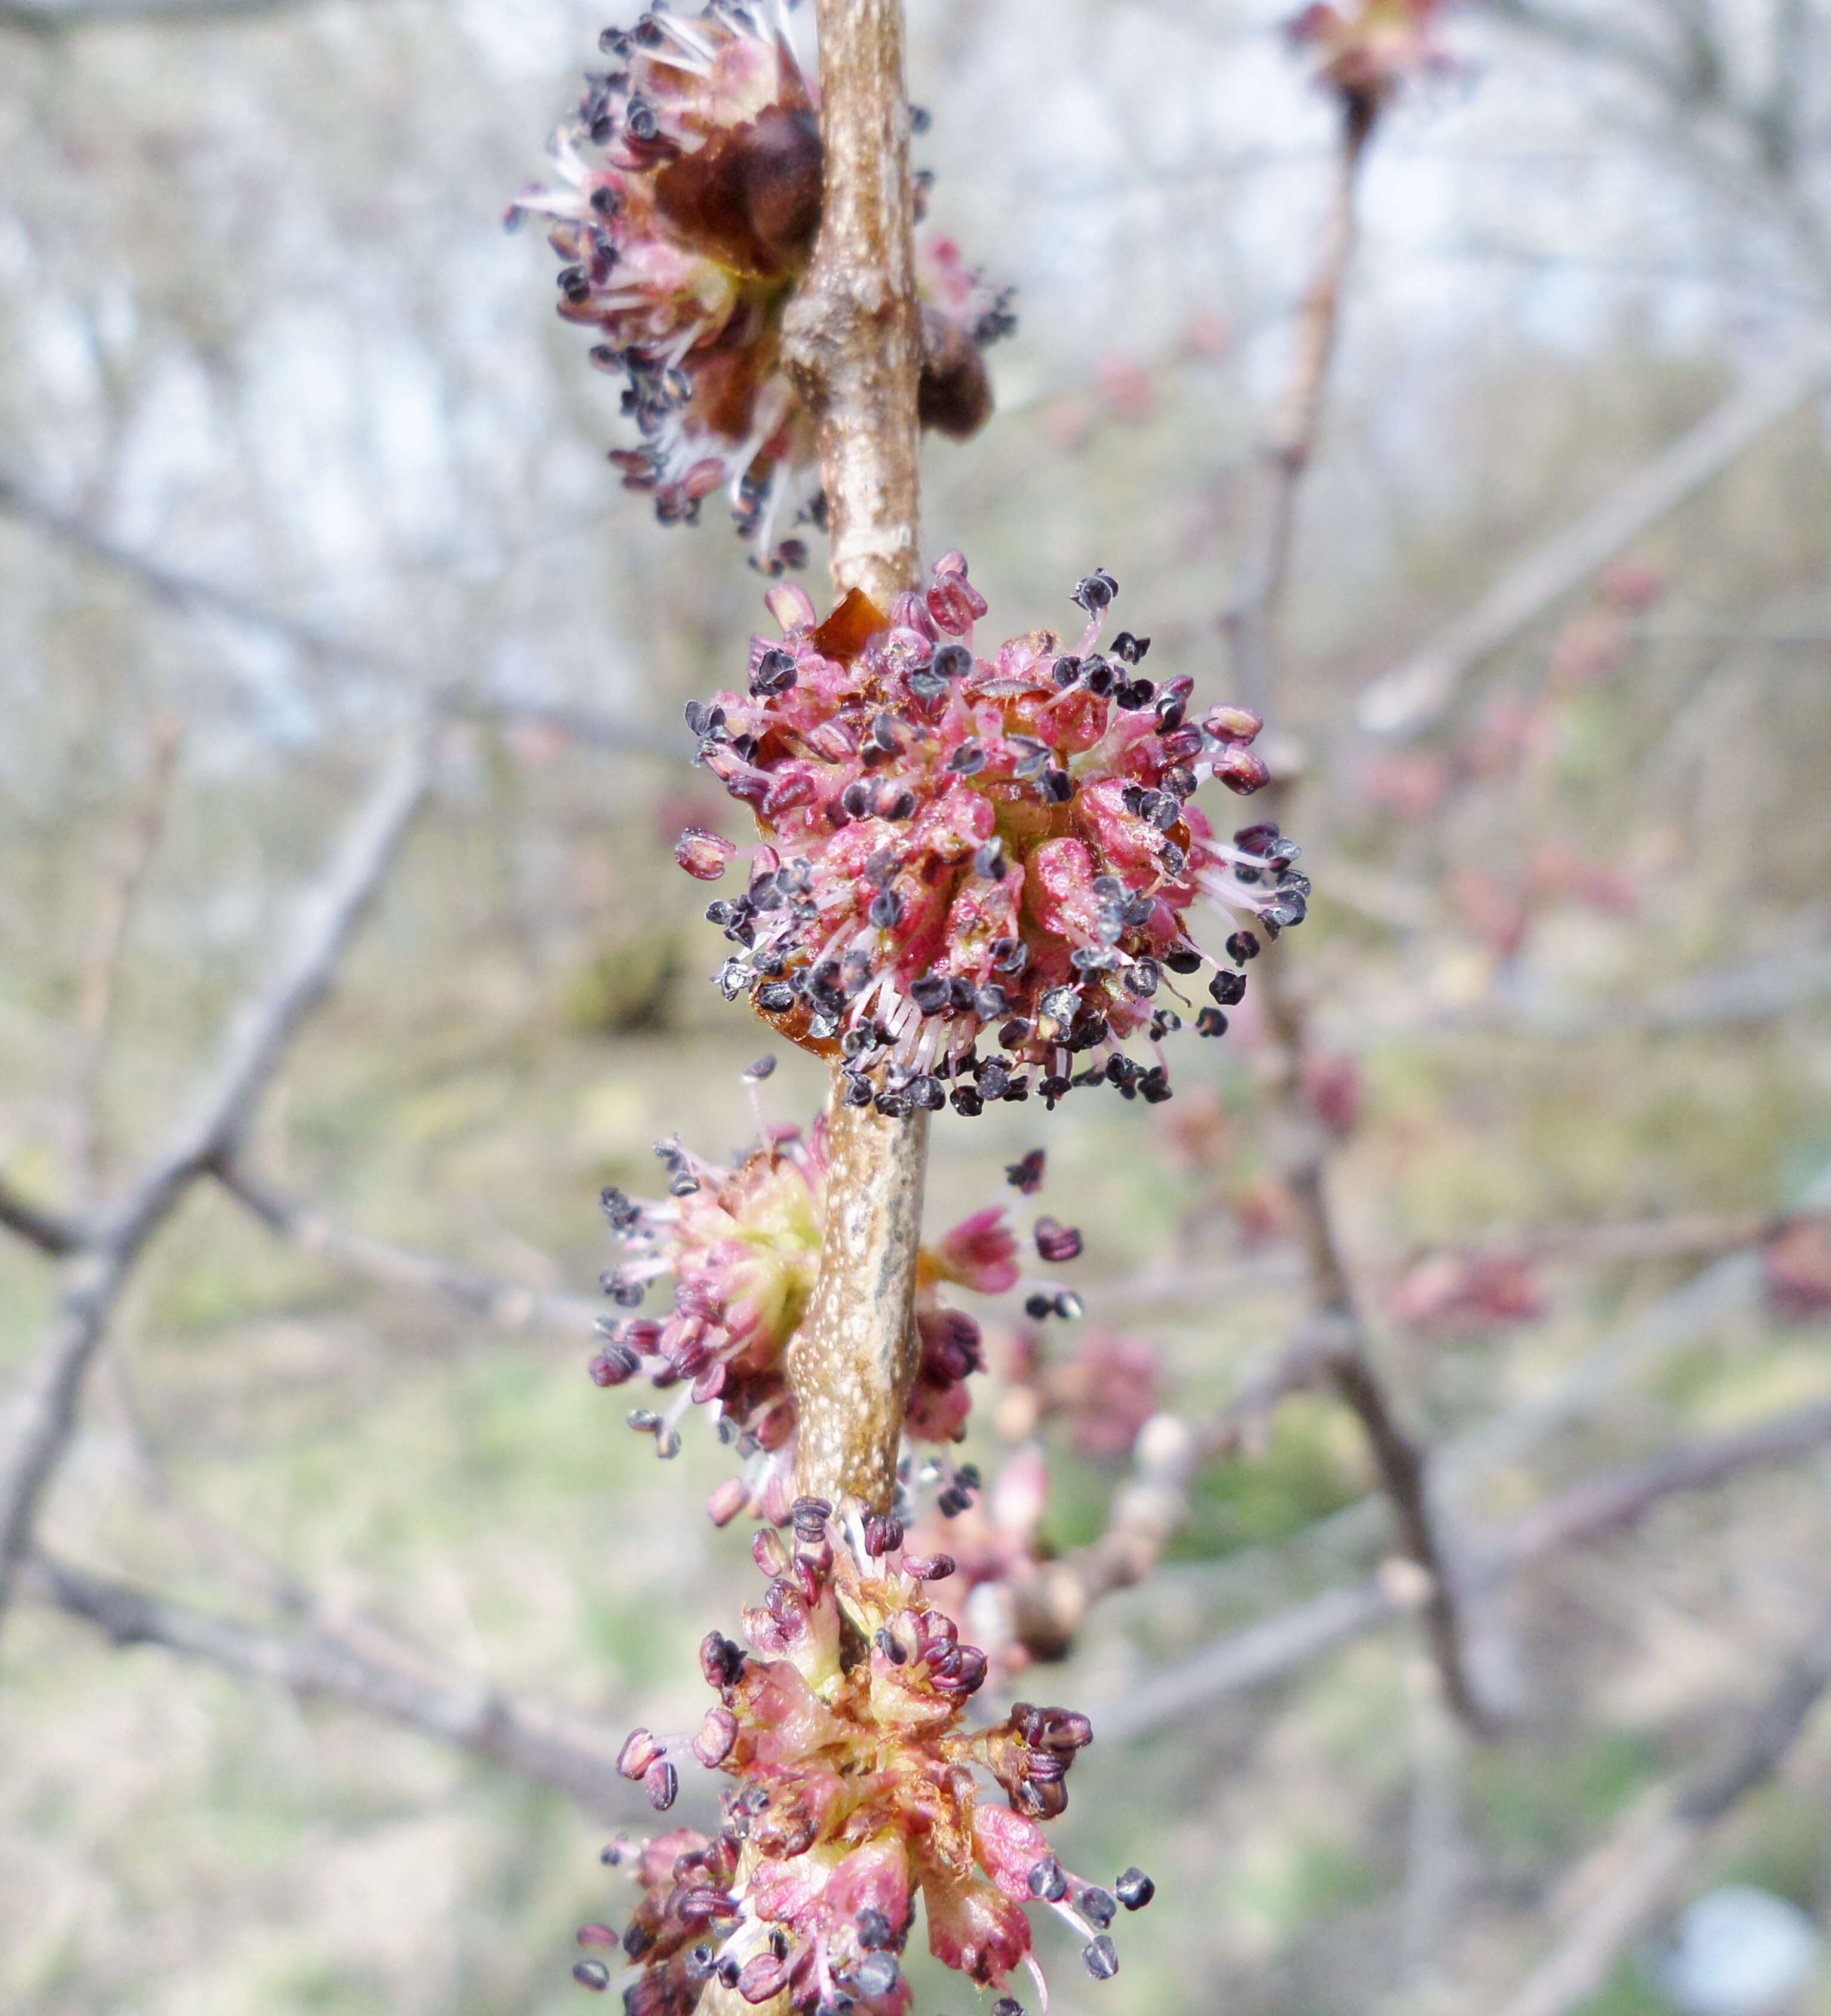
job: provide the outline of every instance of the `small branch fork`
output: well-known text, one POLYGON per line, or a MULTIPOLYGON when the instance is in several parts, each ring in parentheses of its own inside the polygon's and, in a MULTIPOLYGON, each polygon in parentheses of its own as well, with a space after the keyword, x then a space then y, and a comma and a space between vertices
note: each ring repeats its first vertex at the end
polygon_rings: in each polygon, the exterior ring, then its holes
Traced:
MULTIPOLYGON (((1312 1312, 1324 1375, 1360 1421, 1396 1520, 1403 1549, 1426 1579, 1425 1622, 1446 1701, 1461 1719, 1477 1728, 1486 1723, 1469 1671, 1455 1582, 1429 1492, 1426 1453, 1401 1423, 1377 1371, 1328 1200, 1323 1136, 1305 1111, 1301 1080, 1307 1041, 1304 1012, 1276 954, 1263 960, 1257 981, 1276 1055, 1272 1091, 1287 1142, 1285 1171, 1310 1280, 1312 1312)), ((1292 376, 1261 455, 1261 479, 1245 562, 1223 618, 1236 680, 1250 705, 1267 712, 1277 697, 1280 626, 1300 487, 1314 454, 1355 236, 1357 182, 1376 114, 1367 99, 1343 92, 1333 198, 1314 275, 1299 310, 1292 376)), ((1288 795, 1294 768, 1273 789, 1278 801, 1288 795)))
POLYGON ((1488 1722, 1469 1672, 1456 1573, 1431 1494, 1426 1451, 1401 1422, 1377 1369, 1351 1284, 1328 1195, 1321 1132, 1303 1113, 1298 1078, 1305 1039, 1302 1015, 1273 960, 1263 982, 1269 1018, 1281 1057, 1278 1096, 1287 1125, 1307 1141, 1286 1175, 1325 1339, 1321 1349, 1324 1375, 1361 1424, 1385 1494, 1391 1505, 1404 1552, 1427 1579, 1422 1616, 1447 1705, 1463 1722, 1484 1731, 1488 1722))
MULTIPOLYGON (((1796 1462, 1831 1445, 1831 1402, 1818 1402, 1711 1438, 1681 1443, 1637 1464, 1605 1471, 1558 1491, 1516 1521, 1483 1535, 1469 1550, 1465 1584, 1478 1593, 1495 1589, 1560 1553, 1602 1543, 1627 1531, 1674 1497, 1716 1488, 1747 1472, 1796 1462)), ((1153 1676, 1096 1714, 1096 1723, 1106 1739, 1127 1741, 1225 1698, 1274 1683, 1362 1635, 1407 1616, 1416 1607, 1417 1590, 1391 1575, 1375 1575, 1339 1586, 1216 1639, 1180 1664, 1153 1676)))
POLYGON ((65 1234, 52 1219, 17 1205, 8 1214, 9 1223, 21 1217, 42 1249, 69 1252, 68 1276, 46 1341, 0 1423, 0 1621, 34 1545, 38 1513, 75 1427, 85 1382, 140 1257, 196 1181, 236 1148, 301 1024, 329 988, 337 965, 430 788, 433 731, 425 724, 414 729, 371 793, 305 903, 276 977, 233 1018, 217 1072, 159 1154, 90 1228, 65 1234))
MULTIPOLYGON (((808 282, 790 308, 784 337, 790 366, 818 422, 834 589, 841 597, 858 590, 883 610, 920 578, 917 420, 921 327, 915 293, 902 0, 818 0, 824 182, 823 222, 808 282)), ((926 1162, 927 1114, 895 1119, 841 1103, 837 1076, 827 1118, 830 1166, 820 1269, 806 1321, 790 1351, 788 1370, 798 1400, 797 1489, 834 1502, 849 1493, 884 1510, 893 1495, 899 1444, 916 1360, 911 1305, 926 1162)))
POLYGON ((277 1685, 299 1698, 326 1698, 448 1743, 562 1792, 600 1818, 622 1818, 631 1813, 631 1789, 616 1773, 616 1748, 586 1719, 506 1696, 314 1623, 289 1633, 265 1630, 236 1618, 92 1575, 38 1553, 27 1564, 26 1586, 56 1607, 93 1625, 119 1647, 152 1643, 252 1680, 277 1685))
MULTIPOLYGON (((244 1161, 244 1144, 261 1100, 308 1016, 328 990, 364 914, 377 897, 430 790, 436 725, 431 716, 414 728, 375 783, 301 905, 278 974, 232 1018, 219 1066, 165 1146, 119 1197, 79 1216, 45 1208, 0 1182, 0 1226, 69 1270, 49 1339, 0 1423, 0 1609, 20 1589, 95 1626, 118 1647, 147 1643, 304 1697, 324 1698, 445 1742, 565 1794, 589 1813, 614 1820, 629 1816, 630 1790, 617 1773, 615 1750, 585 1716, 503 1695, 403 1646, 389 1633, 330 1622, 312 1593, 269 1571, 258 1579, 288 1620, 270 1628, 92 1574, 49 1557, 37 1544, 38 1514, 73 1435, 88 1377, 103 1352, 114 1311, 152 1240, 199 1180, 212 1178, 272 1231, 355 1275, 434 1294, 504 1329, 580 1328, 597 1312, 594 1302, 531 1291, 338 1228, 258 1176, 244 1161)), ((85 1027, 97 1048, 106 1032, 106 995, 126 913, 152 842, 154 805, 165 787, 156 758, 153 787, 108 891, 89 970, 94 1009, 85 1027)), ((216 1536, 245 1556, 254 1551, 227 1532, 216 1536)))
POLYGON ((1671 1796, 1664 1814, 1635 1843, 1610 1842, 1580 1876, 1594 1874, 1581 1888, 1584 1905, 1561 1942, 1504 2005, 1500 2016, 1564 2016, 1602 1988, 1618 1955, 1659 1909, 1679 1873, 1697 1851, 1710 1827, 1776 1773, 1831 1684, 1831 1616, 1827 1616, 1801 1646, 1725 1755, 1671 1796))

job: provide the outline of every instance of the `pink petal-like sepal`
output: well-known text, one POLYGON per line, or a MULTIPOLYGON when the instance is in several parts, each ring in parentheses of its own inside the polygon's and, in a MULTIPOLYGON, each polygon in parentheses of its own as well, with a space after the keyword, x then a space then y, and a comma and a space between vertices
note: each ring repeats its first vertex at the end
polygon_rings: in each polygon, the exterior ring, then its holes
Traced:
POLYGON ((1004 1293, 1015 1285, 1018 1275, 1017 1243, 1002 1207, 991 1207, 976 1213, 959 1223, 943 1237, 934 1255, 936 1269, 950 1279, 986 1294, 1004 1293))

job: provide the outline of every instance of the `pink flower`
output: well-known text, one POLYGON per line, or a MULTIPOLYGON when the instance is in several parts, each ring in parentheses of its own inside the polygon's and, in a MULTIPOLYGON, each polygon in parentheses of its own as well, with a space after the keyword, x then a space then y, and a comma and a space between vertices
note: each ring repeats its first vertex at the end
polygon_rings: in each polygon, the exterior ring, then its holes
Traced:
POLYGON ((1821 1218, 1804 1218, 1795 1222, 1761 1249, 1764 1293, 1770 1309, 1782 1320, 1801 1323, 1821 1317, 1831 1309, 1831 1222, 1821 1218))
POLYGON ((1447 1337, 1483 1334, 1516 1323, 1535 1319, 1543 1312, 1544 1300, 1529 1260, 1523 1255, 1501 1252, 1453 1251, 1429 1255, 1414 1264, 1393 1292, 1389 1306, 1396 1319, 1428 1335, 1447 1337))
MULTIPOLYGON (((999 1989, 1021 1964, 1040 1980, 1029 1912, 1046 1906, 1075 1931, 1089 1973, 1105 1980, 1119 1964, 1107 1928, 1118 1913, 1148 1903, 1154 1886, 1134 1868, 1107 1889, 1069 1874, 1052 1853, 1039 1821, 1063 1810, 1068 1769, 1093 1733, 1084 1715, 1020 1702, 996 1724, 969 1728, 966 1705, 986 1679, 986 1661, 927 1593, 946 1564, 869 1551, 858 1510, 802 1498, 793 1506, 793 1548, 771 1532, 759 1536, 758 1557, 770 1579, 763 1603, 745 1613, 747 1649, 713 1632, 701 1647, 701 1663, 725 1730, 716 1767, 732 1780, 714 1836, 679 1831, 637 1848, 615 1844, 605 1859, 629 1867, 641 1892, 621 1945, 637 1969, 624 1992, 634 2016, 687 2016, 705 1982, 715 1978, 754 2003, 785 1993, 795 2012, 851 2005, 876 2016, 901 2016, 910 1994, 900 1960, 921 1899, 933 1953, 977 1982, 999 1989)), ((695 1755, 692 1742, 639 1732, 625 1755, 658 1806, 672 1804, 678 1779, 657 1777, 695 1755)), ((609 1986, 607 1964, 581 1963, 589 1986, 609 1986)), ((586 1944, 607 1946, 608 1928, 593 1926, 586 1944)))
POLYGON ((1078 1453, 1093 1460, 1116 1460, 1128 1456, 1145 1421, 1157 1411, 1160 1371, 1157 1348, 1145 1340, 1095 1328, 1057 1370, 1057 1381, 1071 1420, 1073 1446, 1078 1453))
MULTIPOLYGON (((602 1276, 604 1290, 627 1314, 599 1322, 603 1344, 589 1370, 598 1385, 618 1388, 640 1375, 670 1397, 664 1408, 636 1408, 630 1425, 654 1437, 661 1456, 679 1453, 678 1423, 694 1404, 709 1409, 745 1467, 714 1490, 708 1509, 721 1525, 746 1511, 778 1523, 786 1517, 794 1461, 796 1406, 785 1372, 788 1349, 805 1316, 817 1277, 824 1224, 827 1165, 824 1122, 806 1136, 793 1127, 770 1127, 762 1144, 731 1168, 706 1161, 672 1139, 656 1146, 669 1178, 665 1198, 643 1201, 607 1189, 601 1204, 626 1251, 623 1263, 602 1276), (641 1313, 651 1284, 672 1277, 671 1308, 665 1313, 641 1313)), ((912 1442, 949 1445, 963 1438, 971 1403, 968 1378, 984 1365, 979 1323, 943 1298, 950 1286, 997 1296, 1023 1285, 1017 1235, 1000 1204, 971 1214, 918 1255, 914 1316, 921 1346, 905 1426, 912 1442)), ((1078 1316, 1079 1304, 1069 1291, 1033 1283, 1027 1305, 1036 1317, 1078 1316)), ((1024 1194, 1033 1193, 1040 1178, 1040 1157, 1016 1165, 1024 1194)))
POLYGON ((1069 1351, 1051 1352, 1041 1332, 1019 1325, 1007 1337, 1003 1370, 1009 1385, 999 1412, 1000 1425, 1012 1433, 1028 1433, 1047 1420, 1065 1420, 1076 1453, 1098 1462, 1127 1456, 1144 1422, 1158 1410, 1161 1371, 1158 1348, 1146 1340, 1094 1327, 1069 1351))
POLYGON ((1106 1082, 1154 1103, 1170 1096, 1164 1064, 1141 1064, 1123 1047, 1135 1035, 1157 1042, 1190 1015, 1202 1034, 1221 1034, 1263 939, 1304 918, 1309 890, 1293 845, 1265 823, 1220 839, 1191 798, 1206 774, 1243 793, 1264 782, 1256 715, 1230 707, 1188 719, 1189 679, 1155 684, 1139 671, 1150 641, 1126 632, 1097 649, 1117 585, 1098 570, 1075 591, 1088 621, 1072 645, 1039 629, 976 656, 972 632, 987 609, 957 553, 939 561, 926 595, 902 594, 886 616, 855 591, 823 622, 799 589, 776 589, 767 599, 784 639, 752 639, 748 686, 688 708, 703 764, 755 812, 762 835, 744 893, 708 908, 734 949, 719 978, 730 999, 742 993, 789 1041, 841 1062, 852 1102, 894 1114, 950 1103, 967 1114, 1036 1089, 1051 1106, 1072 1087, 1106 1082), (1202 901, 1227 914, 1224 963, 1196 942, 1191 927, 1202 901), (1198 1007, 1180 985, 1208 967, 1209 1003, 1198 1007))
POLYGON ((1337 1053, 1311 1052, 1303 1058, 1300 1075, 1300 1090, 1305 1103, 1318 1124, 1336 1138, 1345 1138, 1353 1132, 1360 1114, 1364 1088, 1357 1065, 1351 1057, 1337 1053))
POLYGON ((1313 0, 1286 24, 1292 43, 1315 54, 1318 81, 1336 94, 1364 131, 1407 78, 1450 68, 1450 59, 1436 38, 1436 27, 1443 0, 1348 0, 1344 11, 1322 0, 1313 0))
MULTIPOLYGON (((816 90, 794 55, 780 0, 710 0, 695 13, 654 5, 629 31, 607 29, 600 43, 612 67, 588 75, 578 115, 551 143, 560 185, 525 189, 508 214, 512 225, 529 213, 551 218, 550 240, 560 259, 559 314, 599 333, 592 362, 627 380, 622 404, 643 444, 611 455, 628 487, 652 494, 662 523, 692 522, 705 497, 722 488, 769 571, 806 560, 805 546, 788 529, 814 517, 815 428, 782 362, 782 315, 810 263, 822 209, 822 155, 816 90)), ((979 349, 1012 327, 1007 294, 988 287, 945 239, 925 244, 917 259, 925 355, 920 395, 923 422, 959 438, 973 433, 991 412, 991 391, 979 349)))
POLYGON ((1032 1654, 1018 1637, 1015 1592, 1042 1559, 1036 1538, 1047 1497, 1048 1479, 1041 1445, 1029 1441, 1011 1452, 987 1489, 975 1491, 967 1504, 944 1512, 938 1504, 926 1510, 906 1540, 916 1552, 943 1551, 955 1564, 956 1573, 931 1587, 929 1598, 985 1650, 995 1676, 1005 1680, 1029 1665, 1032 1654))
POLYGON ((945 1237, 934 1255, 934 1267, 946 1277, 989 1294, 1007 1291, 1015 1285, 1018 1276, 1017 1243, 1001 1205, 982 1210, 959 1223, 945 1237))

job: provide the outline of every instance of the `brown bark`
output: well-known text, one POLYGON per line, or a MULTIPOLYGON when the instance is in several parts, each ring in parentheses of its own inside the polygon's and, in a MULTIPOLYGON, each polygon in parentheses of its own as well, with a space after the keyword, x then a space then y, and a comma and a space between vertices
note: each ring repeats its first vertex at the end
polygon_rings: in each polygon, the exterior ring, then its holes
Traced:
POLYGON ((1357 239, 1357 186, 1370 130, 1349 115, 1344 115, 1333 194, 1321 252, 1296 316, 1296 351, 1282 399, 1260 449, 1259 488, 1252 514, 1248 551, 1223 618, 1239 698, 1264 714, 1276 689, 1279 650, 1278 619, 1289 574, 1299 493, 1318 437, 1345 286, 1357 239))
POLYGON ((824 182, 822 225, 808 280, 788 312, 784 344, 790 367, 818 423, 834 581, 839 595, 856 586, 882 607, 919 577, 917 391, 921 356, 920 316, 915 289, 901 0, 817 0, 824 182))
MULTIPOLYGON (((790 309, 785 337, 791 368, 818 422, 834 589, 840 596, 856 588, 881 609, 919 579, 917 398, 921 339, 914 281, 902 0, 818 0, 824 186, 822 225, 808 283, 790 309)), ((831 1163, 822 1266, 806 1321, 788 1356, 799 1411, 797 1489, 834 1501, 849 1492, 880 1510, 888 1506, 914 1359, 912 1305, 926 1154, 926 1114, 896 1119, 840 1103, 837 1082, 828 1117, 831 1163)))
MULTIPOLYGON (((1425 1622, 1447 1701, 1462 1720, 1479 1727, 1484 1720, 1468 1671, 1458 1589, 1430 1495, 1427 1453, 1401 1424, 1374 1362, 1328 1193, 1325 1144, 1304 1109, 1300 1075, 1307 1042, 1307 1015, 1278 952, 1264 961, 1256 981, 1273 1040, 1276 1076, 1272 1090, 1286 1145, 1282 1157, 1310 1281, 1313 1312, 1332 1332, 1323 1373, 1361 1424, 1407 1553, 1427 1579, 1425 1622)), ((1350 99, 1344 106, 1331 210, 1312 279, 1299 307, 1291 377, 1261 450, 1261 474, 1248 551, 1224 617, 1233 671, 1243 698, 1268 715, 1278 699, 1280 630, 1299 491, 1318 438, 1346 279, 1355 246, 1357 181, 1372 128, 1365 106, 1350 99)), ((1281 819, 1301 768, 1296 751, 1278 751, 1281 776, 1267 797, 1267 814, 1281 819)))

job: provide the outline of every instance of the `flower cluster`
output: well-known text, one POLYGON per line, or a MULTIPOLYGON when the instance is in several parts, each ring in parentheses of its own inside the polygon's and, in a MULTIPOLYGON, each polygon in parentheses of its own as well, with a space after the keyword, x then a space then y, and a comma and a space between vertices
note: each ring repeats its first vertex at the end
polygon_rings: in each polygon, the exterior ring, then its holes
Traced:
MULTIPOLYGON (((697 13, 676 12, 657 2, 631 30, 606 29, 600 44, 614 67, 590 74, 577 117, 552 142, 561 186, 524 189, 508 215, 545 214, 560 261, 559 313, 600 334, 593 363, 627 377, 622 409, 639 428, 642 445, 612 452, 628 487, 651 493, 663 523, 692 521, 705 496, 724 488, 758 561, 773 572, 806 561, 805 546, 784 528, 821 516, 813 483, 816 430, 782 360, 783 312, 808 270, 821 216, 823 164, 816 91, 795 57, 780 0, 711 0, 697 13)), ((924 423, 961 437, 989 417, 992 397, 979 348, 1014 327, 1006 295, 986 286, 949 240, 934 240, 917 254, 925 355, 920 401, 924 423)))
MULTIPOLYGON (((1047 2005, 1029 1910, 1045 1905, 1072 1929, 1090 1975, 1108 1979, 1119 1964, 1108 1925, 1150 1902, 1155 1886, 1135 1868, 1106 1888, 1065 1870, 1038 1823, 1066 1807, 1066 1773, 1093 1732, 1084 1715, 1020 1702, 993 1726, 968 1729, 965 1704, 986 1679, 986 1660, 928 1597, 928 1586, 953 1573, 950 1560, 900 1551, 883 1521, 803 1497, 793 1506, 792 1545, 765 1529, 754 1550, 770 1584, 763 1604, 744 1613, 744 1648, 713 1632, 701 1646, 702 1672, 719 1698, 692 1737, 661 1737, 638 1729, 626 1742, 618 1767, 667 1810, 689 1758, 732 1777, 715 1835, 679 1830, 631 1850, 614 1844, 606 1859, 628 1863, 642 1893, 619 1942, 609 1926, 586 1927, 584 1944, 622 1952, 640 1970, 624 1990, 629 2016, 688 2016, 713 1979, 754 2005, 785 1996, 792 2011, 901 2016, 911 2000, 900 1960, 921 1899, 932 1953, 978 1983, 1001 1990, 1019 1965, 1029 1968, 1047 2005)), ((607 1988, 610 1964, 593 1956, 575 1969, 586 1986, 607 1988)), ((994 2016, 1022 2016, 1022 2005, 1005 1996, 994 2016)))
MULTIPOLYGON (((638 1409, 631 1425, 654 1436, 664 1457, 678 1452, 677 1423, 693 1403, 709 1406, 745 1467, 714 1490, 708 1509, 721 1525, 747 1510, 780 1525, 788 1514, 797 1408, 786 1374, 787 1350, 804 1316, 817 1276, 825 1215, 827 1162, 823 1121, 807 1133, 791 1127, 766 1127, 762 1143, 732 1168, 708 1162, 671 1140, 657 1145, 670 1178, 665 1199, 640 1201, 615 1188, 604 1193, 603 1206, 629 1257, 602 1278, 605 1291, 625 1310, 639 1312, 651 1281, 672 1277, 672 1310, 665 1316, 635 1313, 600 1322, 603 1345, 590 1369, 599 1385, 618 1386, 641 1375, 661 1390, 679 1388, 665 1409, 638 1409)), ((1069 1289, 1025 1273, 1017 1233, 1001 1204, 973 1212, 919 1253, 914 1313, 921 1348, 905 1427, 912 1441, 946 1445, 961 1439, 970 1404, 968 1376, 983 1366, 980 1326, 943 1298, 950 1286, 995 1296, 1024 1285, 1032 1317, 1079 1316, 1081 1305, 1069 1289)), ((1044 1216, 1030 1233, 1038 1257, 1051 1268, 1079 1256, 1079 1233, 1044 1216)), ((1011 1169, 1012 1185, 1029 1196, 1041 1184, 1044 1157, 1035 1150, 1011 1169)), ((965 1497, 951 1481, 943 1498, 965 1497)))
POLYGON ((1392 1291, 1389 1306, 1393 1319, 1422 1335, 1445 1340, 1489 1334, 1505 1327, 1535 1320, 1544 1313, 1544 1300, 1529 1256, 1520 1253, 1474 1250, 1429 1254, 1412 1265, 1392 1291))
POLYGON ((1818 1319, 1831 1311, 1831 1219, 1810 1216, 1796 1219, 1761 1250, 1764 1287, 1768 1309, 1781 1321, 1801 1323, 1818 1319))
POLYGON ((1161 1369, 1159 1351, 1148 1339, 1094 1327, 1087 1330, 1072 1352, 1047 1352, 1042 1330, 1020 1325, 1011 1334, 1002 1370, 1008 1384, 998 1408, 997 1426, 1010 1438, 1029 1433, 1046 1420, 1065 1420, 1075 1454, 1093 1462, 1114 1462, 1128 1457, 1141 1429, 1158 1409, 1161 1369))
POLYGON ((1030 1664, 1032 1654, 1021 1637, 1015 1594, 1047 1555, 1040 1531, 1049 1492, 1048 1463, 1042 1445, 1032 1439, 1013 1449, 989 1481, 975 1488, 964 1507, 928 1506, 906 1535, 906 1544, 919 1553, 941 1553, 954 1563, 955 1574, 930 1589, 930 1598, 986 1653, 994 1683, 1004 1685, 1030 1664))
MULTIPOLYGON (((734 948, 719 978, 729 999, 743 993, 787 1040, 840 1062, 849 1100, 892 1115, 950 1103, 963 1114, 1036 1090, 1051 1107, 1072 1087, 1107 1083, 1154 1103, 1170 1096, 1164 1062, 1142 1064, 1122 1047, 1135 1034, 1156 1042, 1191 1013, 1202 1034, 1220 1035, 1263 937, 1303 920, 1309 889, 1295 846, 1265 822, 1220 840, 1191 798, 1204 776, 1248 794, 1268 780, 1253 712, 1224 704, 1190 718, 1191 679, 1155 683, 1140 671, 1151 640, 1126 632, 1098 648, 1117 583, 1098 570, 1074 591, 1086 623, 1072 642, 1037 629, 977 655, 973 631, 988 608, 957 553, 938 561, 928 591, 899 594, 887 615, 855 589, 824 622, 799 588, 779 585, 766 598, 783 639, 752 638, 747 686, 687 707, 701 763, 754 812, 760 832, 744 892, 708 909, 734 948), (1191 913, 1203 898, 1230 915, 1224 964, 1191 936, 1191 913), (1178 985, 1207 969, 1211 1003, 1198 1009, 1178 985)), ((690 874, 714 880, 737 849, 712 833, 689 829, 676 851, 690 874)))
POLYGON ((1350 0, 1345 12, 1323 0, 1312 0, 1287 25, 1292 42, 1315 56, 1319 82, 1339 97, 1355 128, 1364 138, 1385 106, 1408 77, 1447 67, 1448 60, 1434 31, 1443 0, 1350 0))

